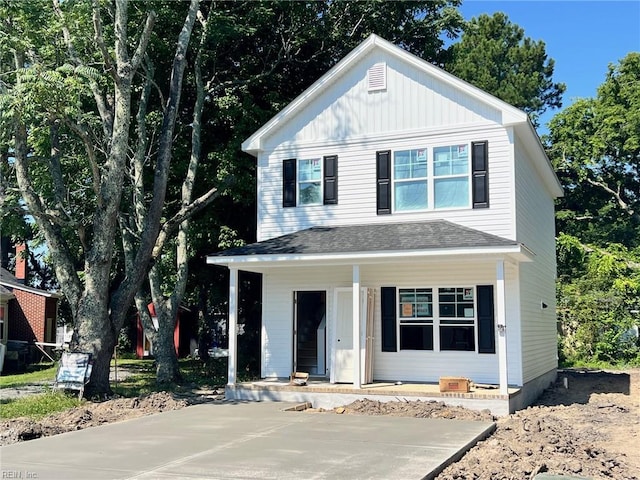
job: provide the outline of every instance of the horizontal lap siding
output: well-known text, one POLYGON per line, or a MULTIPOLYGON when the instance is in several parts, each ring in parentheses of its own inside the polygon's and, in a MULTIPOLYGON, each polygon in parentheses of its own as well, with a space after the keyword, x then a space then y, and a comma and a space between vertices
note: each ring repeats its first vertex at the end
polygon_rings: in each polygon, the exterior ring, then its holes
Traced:
POLYGON ((293 355, 292 351, 293 337, 293 291, 327 291, 327 314, 331 313, 332 300, 332 286, 351 286, 351 269, 346 267, 332 269, 278 268, 263 275, 262 352, 263 350, 262 377, 287 377, 291 372, 293 355))
MULTIPOLYGON (((392 267, 364 265, 360 266, 361 286, 375 288, 374 375, 375 380, 437 381, 440 376, 458 375, 467 377, 479 383, 498 383, 498 363, 497 354, 480 354, 472 352, 423 352, 413 351, 381 352, 380 286, 399 286, 412 287, 473 286, 481 284, 495 284, 496 271, 494 262, 471 262, 467 261, 415 264, 397 264, 392 267)), ((351 287, 352 277, 351 267, 327 268, 277 268, 264 275, 263 286, 263 377, 281 377, 289 375, 292 361, 293 292, 297 290, 327 290, 327 323, 330 329, 332 324, 334 287, 351 287)), ((516 333, 519 329, 519 316, 517 312, 517 288, 514 284, 516 269, 510 267, 506 268, 507 281, 507 320, 509 332, 515 333, 508 336, 509 366, 509 383, 521 385, 519 346, 516 333)), ((333 331, 328 331, 328 350, 332 351, 333 331)))
MULTIPOLYGON (((381 352, 381 341, 380 286, 433 287, 474 286, 484 284, 495 285, 496 277, 495 262, 471 263, 467 261, 463 263, 452 263, 442 262, 437 264, 407 265, 392 269, 382 266, 375 267, 371 266, 361 267, 362 285, 376 287, 374 375, 375 380, 414 381, 437 382, 440 376, 462 376, 467 377, 478 383, 499 383, 498 354, 481 354, 473 352, 445 352, 400 350, 396 352, 381 352)), ((515 284, 514 269, 506 268, 507 286, 507 304, 506 313, 509 333, 507 337, 508 342, 509 384, 521 385, 518 336, 519 322, 516 296, 517 288, 515 284)))
POLYGON ((526 159, 525 152, 516 149, 516 183, 517 239, 528 246, 536 254, 534 262, 520 265, 520 271, 522 308, 522 349, 524 382, 529 381, 557 367, 557 337, 555 303, 555 238, 554 205, 536 171, 526 159), (545 310, 540 307, 541 300, 549 306, 545 310))
POLYGON ((264 240, 318 225, 347 225, 351 224, 418 221, 444 218, 453 222, 507 238, 514 237, 511 188, 512 180, 512 147, 507 132, 502 128, 488 126, 474 131, 443 134, 421 135, 391 139, 384 142, 362 141, 345 145, 334 145, 263 153, 259 160, 259 171, 258 240, 264 240), (489 175, 490 209, 462 209, 376 215, 376 151, 386 149, 397 150, 487 140, 489 144, 489 175), (338 155, 338 204, 282 208, 282 161, 288 158, 321 158, 327 155, 338 155))

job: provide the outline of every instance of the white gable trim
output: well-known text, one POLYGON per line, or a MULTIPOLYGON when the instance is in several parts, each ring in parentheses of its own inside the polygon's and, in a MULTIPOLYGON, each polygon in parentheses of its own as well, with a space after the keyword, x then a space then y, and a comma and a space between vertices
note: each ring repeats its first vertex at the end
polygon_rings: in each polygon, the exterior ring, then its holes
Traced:
POLYGON ((378 48, 421 70, 435 78, 465 93, 473 98, 498 110, 502 113, 502 122, 504 126, 529 122, 526 114, 520 110, 435 66, 387 41, 376 35, 372 34, 324 75, 246 140, 242 144, 242 150, 256 156, 258 152, 263 150, 264 139, 274 131, 290 117, 294 115, 322 93, 324 89, 334 82, 348 69, 362 57, 372 50, 378 48))

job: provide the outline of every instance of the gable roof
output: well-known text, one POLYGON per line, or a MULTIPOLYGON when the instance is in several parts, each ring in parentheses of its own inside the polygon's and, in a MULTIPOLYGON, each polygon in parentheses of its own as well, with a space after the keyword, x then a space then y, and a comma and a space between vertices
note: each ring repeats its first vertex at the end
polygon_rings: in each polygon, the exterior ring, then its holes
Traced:
POLYGON ((5 300, 9 300, 15 298, 15 295, 8 289, 1 285, 0 286, 0 300, 5 301, 5 300))
POLYGON ((46 297, 60 298, 62 295, 57 292, 53 292, 28 286, 22 283, 12 274, 7 270, 3 268, 0 268, 0 286, 5 287, 10 291, 17 289, 23 291, 29 292, 38 295, 46 297))
POLYGON ((335 226, 314 227, 260 242, 215 253, 207 257, 207 263, 226 265, 233 263, 253 263, 280 261, 329 260, 358 261, 355 259, 393 258, 422 256, 472 254, 490 254, 515 255, 518 260, 527 261, 531 256, 531 252, 518 242, 459 225, 445 220, 431 220, 420 222, 367 224, 363 225, 335 226))
POLYGON ((263 148, 265 139, 272 135, 288 121, 307 107, 347 71, 373 50, 378 49, 424 72, 432 77, 501 112, 503 126, 513 126, 526 149, 531 152, 536 160, 536 166, 547 184, 552 194, 556 197, 562 196, 562 187, 555 174, 537 134, 527 114, 494 96, 410 53, 374 34, 371 35, 347 55, 332 68, 242 143, 242 150, 256 156, 263 148))

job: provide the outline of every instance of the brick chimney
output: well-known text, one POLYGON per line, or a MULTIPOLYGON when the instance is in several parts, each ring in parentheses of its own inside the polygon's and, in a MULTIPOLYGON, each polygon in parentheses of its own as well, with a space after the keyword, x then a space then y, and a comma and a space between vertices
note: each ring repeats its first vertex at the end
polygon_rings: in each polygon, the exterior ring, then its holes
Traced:
POLYGON ((27 265, 27 247, 25 243, 20 243, 15 246, 16 251, 15 260, 15 276, 18 281, 22 283, 26 283, 27 265))

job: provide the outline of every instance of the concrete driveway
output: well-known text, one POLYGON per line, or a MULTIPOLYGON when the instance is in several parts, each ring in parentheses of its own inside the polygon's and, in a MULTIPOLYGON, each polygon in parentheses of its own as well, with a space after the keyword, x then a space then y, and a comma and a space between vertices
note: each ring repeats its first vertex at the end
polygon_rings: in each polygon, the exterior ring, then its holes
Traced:
POLYGON ((494 423, 435 419, 423 419, 380 416, 360 416, 282 411, 288 404, 270 402, 260 403, 238 403, 204 404, 126 421, 7 446, 0 448, 1 478, 74 479, 249 479, 415 479, 430 478, 430 474, 490 433, 494 427, 494 423))

